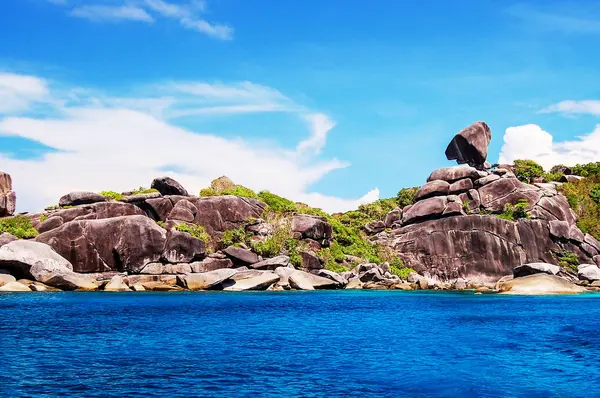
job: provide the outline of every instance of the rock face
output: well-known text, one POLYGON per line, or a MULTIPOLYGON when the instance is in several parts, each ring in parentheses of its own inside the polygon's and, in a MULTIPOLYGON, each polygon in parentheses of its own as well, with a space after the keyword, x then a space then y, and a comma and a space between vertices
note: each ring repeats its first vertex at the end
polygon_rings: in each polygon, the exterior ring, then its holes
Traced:
POLYGON ((502 293, 506 294, 529 295, 564 294, 576 294, 585 292, 584 288, 576 285, 556 276, 544 274, 535 274, 502 282, 498 284, 498 290, 502 293))
POLYGON ((97 193, 89 192, 72 192, 67 194, 60 198, 59 202, 59 206, 74 206, 94 203, 107 201, 105 197, 97 193))
POLYGON ((6 173, 0 171, 0 217, 4 217, 13 215, 15 211, 16 205, 16 194, 12 190, 12 180, 10 175, 6 173))
POLYGON ((481 168, 485 162, 487 157, 488 148, 492 135, 489 126, 483 122, 477 122, 457 133, 448 146, 445 153, 448 160, 456 160, 458 164, 468 164, 477 168, 481 168))
POLYGON ((113 271, 139 273, 147 264, 161 261, 193 259, 204 255, 204 245, 189 234, 171 232, 167 236, 167 232, 146 216, 137 215, 96 220, 83 220, 69 222, 56 229, 39 235, 35 240, 48 244, 57 252, 72 263, 76 272, 104 272, 113 271))
POLYGON ((292 231, 301 234, 302 238, 309 238, 317 241, 325 239, 330 239, 332 235, 332 228, 324 217, 300 214, 293 217, 292 226, 292 231))
POLYGON ((1 247, 13 241, 19 240, 16 237, 8 233, 0 233, 0 247, 1 247))
POLYGON ((188 196, 188 191, 179 183, 173 179, 165 176, 166 177, 158 177, 152 181, 151 188, 158 190, 162 195, 175 195, 188 196))
POLYGON ((542 273, 550 275, 555 275, 559 273, 560 267, 556 265, 544 263, 530 263, 528 264, 524 264, 519 266, 514 269, 513 274, 515 278, 542 273))

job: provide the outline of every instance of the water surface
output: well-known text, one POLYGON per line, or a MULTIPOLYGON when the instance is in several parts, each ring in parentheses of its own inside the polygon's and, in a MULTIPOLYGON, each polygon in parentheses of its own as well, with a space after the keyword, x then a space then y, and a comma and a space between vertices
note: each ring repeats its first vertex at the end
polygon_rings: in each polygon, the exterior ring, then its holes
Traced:
POLYGON ((195 293, 96 293, 0 294, 0 389, 4 396, 77 396, 98 397, 131 395, 155 397, 178 396, 292 396, 296 397, 331 396, 414 396, 431 397, 466 396, 589 397, 600 393, 600 295, 527 297, 463 294, 459 293, 331 291, 325 292, 195 293))

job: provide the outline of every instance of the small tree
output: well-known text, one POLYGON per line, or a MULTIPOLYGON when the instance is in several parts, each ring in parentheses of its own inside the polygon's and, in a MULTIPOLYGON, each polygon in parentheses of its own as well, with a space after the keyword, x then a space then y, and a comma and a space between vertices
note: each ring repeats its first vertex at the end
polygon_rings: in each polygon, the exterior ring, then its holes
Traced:
POLYGON ((545 173, 543 167, 534 161, 530 160, 515 160, 514 165, 515 173, 516 177, 525 182, 531 183, 535 178, 544 176, 545 173))

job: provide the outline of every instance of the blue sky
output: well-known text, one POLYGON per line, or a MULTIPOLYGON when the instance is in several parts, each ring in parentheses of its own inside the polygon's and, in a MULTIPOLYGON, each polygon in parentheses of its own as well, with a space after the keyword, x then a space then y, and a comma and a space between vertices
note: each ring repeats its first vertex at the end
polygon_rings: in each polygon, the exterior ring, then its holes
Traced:
POLYGON ((528 157, 548 164, 600 160, 600 104, 599 73, 600 5, 592 2, 508 1, 352 1, 208 0, 204 1, 124 0, 22 0, 3 3, 0 15, 0 101, 0 168, 13 174, 21 211, 53 203, 66 190, 126 189, 150 183, 152 176, 166 173, 182 180, 193 192, 223 173, 255 189, 267 189, 331 210, 346 210, 365 200, 393 196, 401 187, 421 185, 433 169, 453 165, 444 158, 444 148, 456 132, 477 120, 485 120, 494 132, 488 159, 492 162, 528 157))

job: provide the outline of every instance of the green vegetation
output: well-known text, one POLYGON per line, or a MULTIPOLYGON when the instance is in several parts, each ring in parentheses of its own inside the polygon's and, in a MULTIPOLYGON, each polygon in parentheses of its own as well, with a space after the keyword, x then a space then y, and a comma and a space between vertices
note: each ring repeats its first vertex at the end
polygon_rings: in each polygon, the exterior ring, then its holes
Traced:
POLYGON ((569 183, 564 183, 559 189, 567 198, 569 204, 577 216, 577 225, 584 233, 588 233, 600 240, 600 174, 593 174, 584 179, 569 183))
POLYGON ((241 197, 245 197, 249 198, 258 199, 258 195, 252 190, 243 186, 237 184, 234 188, 222 191, 220 194, 223 195, 229 195, 241 197))
POLYGON ((298 209, 296 203, 288 199, 279 196, 268 191, 262 191, 258 193, 258 198, 264 202, 273 210, 278 212, 287 213, 291 213, 299 210, 298 209))
POLYGON ((530 160, 514 160, 514 172, 517 178, 523 181, 528 183, 532 183, 534 179, 539 177, 543 177, 545 173, 543 167, 534 161, 530 160))
POLYGON ((11 234, 20 239, 28 239, 36 237, 38 233, 33 227, 31 221, 28 217, 19 215, 12 217, 8 218, 0 219, 0 233, 7 233, 11 234))
POLYGON ((574 252, 570 251, 562 251, 557 253, 556 254, 559 265, 576 270, 579 263, 579 259, 578 257, 574 252))
POLYGON ((176 230, 187 233, 198 239, 203 241, 207 246, 213 241, 211 237, 202 226, 193 224, 180 223, 175 226, 176 230))
POLYGON ((321 249, 317 254, 323 260, 325 269, 335 272, 341 273, 349 270, 341 264, 344 261, 345 257, 342 247, 340 244, 335 241, 331 243, 330 247, 321 249))
POLYGON ((225 231, 221 238, 221 244, 224 248, 230 246, 240 246, 242 243, 246 243, 247 239, 247 235, 244 227, 239 227, 241 228, 225 231))
POLYGON ((415 196, 419 188, 420 187, 413 187, 411 188, 407 188, 401 189, 398 193, 396 197, 397 206, 402 209, 406 206, 414 204, 415 200, 415 196))
POLYGON ((151 188, 145 188, 140 186, 140 187, 131 191, 131 195, 146 194, 159 192, 158 190, 151 188))
POLYGON ((205 188, 200 191, 199 196, 203 197, 218 196, 219 194, 218 192, 211 188, 205 188))
POLYGON ((98 193, 106 198, 117 201, 120 201, 124 199, 124 195, 120 193, 113 191, 101 191, 103 192, 98 193))
POLYGON ((156 224, 161 227, 161 228, 166 229, 166 225, 165 222, 161 221, 156 221, 156 224))
POLYGON ((271 220, 269 220, 272 224, 277 226, 273 234, 262 241, 250 242, 249 244, 254 251, 264 257, 273 257, 282 254, 288 255, 292 264, 298 267, 301 263, 300 250, 304 249, 304 244, 293 238, 293 234, 291 226, 291 220, 288 218, 280 218, 274 213, 270 213, 271 220))
POLYGON ((40 216, 40 222, 42 222, 46 221, 49 217, 49 216, 44 214, 40 216))
POLYGON ((600 175, 600 162, 592 162, 594 163, 582 164, 584 165, 578 164, 571 168, 573 174, 584 177, 588 177, 596 175, 600 175))
POLYGON ((531 217, 527 211, 528 206, 529 208, 529 203, 525 200, 520 200, 517 204, 513 205, 509 203, 506 204, 503 213, 496 215, 500 218, 511 221, 515 221, 516 220, 531 217))
POLYGON ((397 260, 391 263, 390 264, 390 273, 391 273, 398 276, 399 278, 403 280, 407 280, 409 275, 412 273, 416 273, 416 271, 410 267, 406 267, 403 262, 399 259, 397 259, 397 260))

